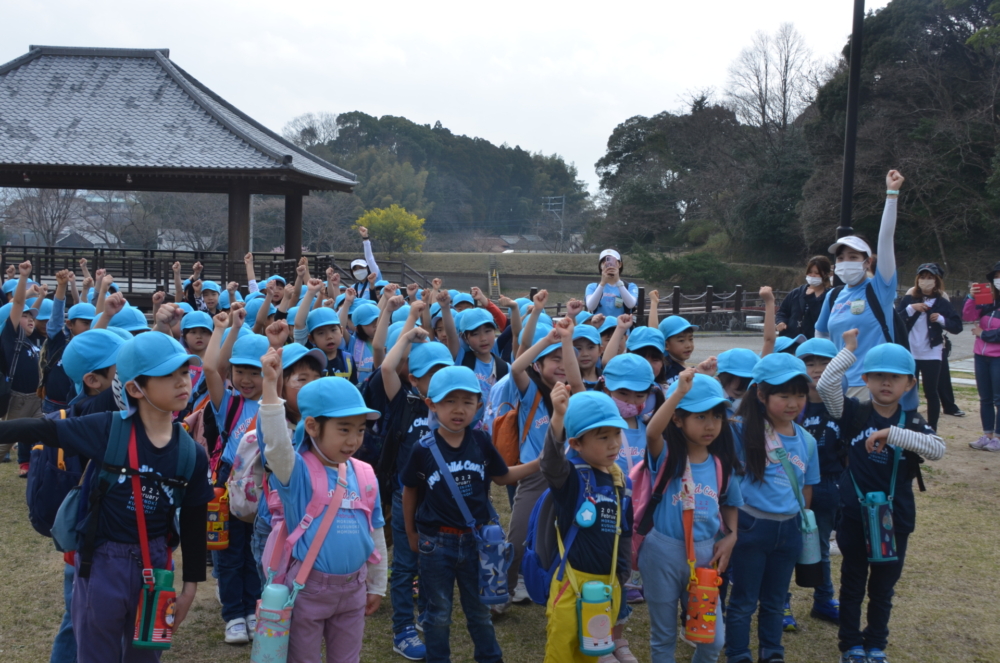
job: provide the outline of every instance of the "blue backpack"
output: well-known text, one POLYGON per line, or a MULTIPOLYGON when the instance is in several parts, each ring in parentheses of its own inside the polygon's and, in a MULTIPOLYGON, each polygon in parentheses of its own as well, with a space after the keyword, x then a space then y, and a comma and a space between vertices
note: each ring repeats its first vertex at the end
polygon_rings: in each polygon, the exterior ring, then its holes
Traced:
MULTIPOLYGON (((574 520, 567 533, 564 543, 564 553, 560 558, 556 533, 556 505, 551 493, 551 489, 547 489, 536 503, 529 518, 528 530, 520 571, 530 598, 533 602, 546 606, 553 577, 562 580, 568 558, 569 551, 580 529, 574 520)), ((581 476, 581 486, 597 486, 593 468, 585 463, 574 463, 574 467, 581 476)), ((619 507, 626 510, 631 494, 631 480, 625 474, 625 487, 619 507)), ((587 494, 581 489, 578 493, 575 511, 579 511, 587 494)))
MULTIPOLYGON (((26 498, 28 509, 29 521, 36 531, 44 536, 51 537, 51 530, 60 506, 72 489, 78 485, 83 474, 83 465, 79 456, 67 456, 63 449, 49 447, 39 444, 32 448, 26 488, 26 498)), ((66 419, 66 410, 61 410, 45 415, 51 419, 66 419)))

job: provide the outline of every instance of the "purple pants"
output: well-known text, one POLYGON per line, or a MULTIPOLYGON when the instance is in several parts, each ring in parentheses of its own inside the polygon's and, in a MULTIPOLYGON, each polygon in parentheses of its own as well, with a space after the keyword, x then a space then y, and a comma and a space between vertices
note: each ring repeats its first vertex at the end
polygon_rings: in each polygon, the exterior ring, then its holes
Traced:
MULTIPOLYGON (((136 649, 131 646, 134 632, 140 592, 143 586, 141 549, 139 545, 107 542, 100 545, 95 552, 89 578, 84 579, 79 576, 80 554, 76 554, 75 565, 77 572, 74 581, 71 616, 77 643, 77 663, 151 663, 160 661, 160 651, 136 649)), ((161 537, 150 541, 151 562, 155 568, 165 568, 167 552, 165 539, 161 537)))
MULTIPOLYGON (((309 575, 304 587, 297 595, 292 612, 287 663, 313 663, 319 660, 321 644, 326 641, 326 663, 359 663, 365 622, 367 564, 356 572, 345 575, 326 574, 313 569, 309 575)), ((287 583, 290 588, 301 564, 297 559, 289 569, 287 583)))

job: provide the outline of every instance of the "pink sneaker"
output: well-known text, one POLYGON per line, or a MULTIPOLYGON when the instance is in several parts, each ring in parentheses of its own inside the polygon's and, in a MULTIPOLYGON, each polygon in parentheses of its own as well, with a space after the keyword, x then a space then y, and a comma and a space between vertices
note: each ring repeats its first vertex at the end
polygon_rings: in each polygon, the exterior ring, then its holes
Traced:
POLYGON ((615 642, 615 650, 613 654, 615 660, 619 663, 639 663, 637 658, 632 654, 629 648, 629 643, 625 638, 613 641, 615 642))
POLYGON ((992 452, 996 452, 1000 451, 1000 438, 993 437, 988 440, 987 444, 983 448, 984 450, 992 452))
POLYGON ((974 441, 969 443, 969 446, 974 449, 979 450, 985 449, 985 448, 990 442, 993 438, 985 434, 981 436, 981 437, 974 441))

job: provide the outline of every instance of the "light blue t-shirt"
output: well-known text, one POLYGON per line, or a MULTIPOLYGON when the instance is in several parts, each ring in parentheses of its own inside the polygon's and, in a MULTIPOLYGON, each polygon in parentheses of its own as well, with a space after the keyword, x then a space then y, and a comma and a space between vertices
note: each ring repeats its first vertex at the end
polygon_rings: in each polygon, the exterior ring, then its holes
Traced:
MULTIPOLYGON (((790 514, 799 512, 800 508, 798 499, 793 492, 783 467, 780 463, 768 461, 765 466, 764 478, 763 482, 757 483, 748 472, 739 479, 742 496, 745 504, 761 511, 776 514, 790 514)), ((780 440, 786 451, 793 467, 800 490, 803 486, 819 484, 820 480, 820 469, 816 443, 812 436, 801 426, 795 425, 796 436, 779 435, 780 440)), ((743 423, 737 422, 732 425, 737 455, 740 462, 745 464, 745 452, 743 440, 743 423)))
POLYGON ((643 460, 646 447, 646 424, 642 422, 641 417, 637 417, 638 423, 638 427, 635 429, 628 428, 623 430, 627 444, 623 443, 616 462, 627 476, 630 472, 629 459, 630 457, 632 466, 643 460))
MULTIPOLYGON (((237 413, 237 417, 234 421, 229 435, 225 442, 225 447, 222 454, 221 460, 231 465, 234 459, 240 441, 255 419, 259 410, 259 401, 244 399, 242 410, 237 413)), ((212 407, 212 411, 215 416, 220 435, 223 433, 225 422, 233 397, 237 396, 236 392, 227 389, 218 408, 212 407)))
POLYGON ((520 463, 527 463, 536 459, 540 454, 550 421, 550 415, 545 405, 544 399, 540 398, 532 420, 528 425, 527 419, 538 390, 537 385, 529 379, 528 388, 520 396, 518 419, 520 435, 524 436, 525 427, 529 425, 527 434, 520 448, 520 463))
POLYGON ((838 350, 844 349, 843 332, 858 328, 858 346, 854 353, 858 360, 846 372, 847 383, 849 387, 863 386, 863 359, 869 349, 886 342, 880 325, 867 301, 866 290, 868 283, 872 285, 885 316, 890 333, 893 333, 893 320, 894 302, 896 297, 897 277, 895 272, 889 282, 885 282, 876 269, 876 275, 854 287, 843 287, 831 309, 830 300, 833 291, 828 292, 815 327, 817 331, 827 333, 838 350))
MULTIPOLYGON (((714 539, 720 532, 721 521, 719 495, 721 488, 718 484, 715 459, 711 455, 703 463, 691 464, 692 476, 695 486, 695 504, 693 537, 696 542, 714 539)), ((667 486, 663 499, 654 512, 654 527, 658 532, 677 540, 685 540, 683 521, 682 486, 682 478, 673 478, 667 486)), ((744 505, 740 483, 734 473, 729 477, 724 505, 738 507, 744 505)), ((666 444, 650 468, 655 474, 666 460, 666 444)))
MULTIPOLYGON (((479 381, 479 385, 482 391, 482 399, 484 403, 490 401, 490 394, 493 387, 497 382, 495 366, 497 360, 494 356, 489 362, 480 361, 477 356, 473 369, 479 381)), ((463 365, 467 354, 472 352, 466 345, 460 349, 455 359, 455 365, 463 365)), ((509 373, 509 365, 507 365, 507 372, 504 374, 509 373)))
MULTIPOLYGON (((314 568, 322 573, 333 574, 349 574, 359 570, 366 562, 375 548, 365 511, 360 508, 362 496, 352 463, 348 465, 347 491, 345 500, 351 500, 352 508, 341 506, 316 559, 314 568)), ((308 467, 301 455, 296 454, 294 467, 287 486, 274 481, 285 511, 286 521, 292 529, 301 521, 312 494, 312 486, 308 467)), ((296 543, 292 553, 295 559, 304 560, 325 513, 325 509, 296 543)), ((371 525, 376 529, 385 526, 377 483, 374 487, 375 499, 371 525)), ((337 488, 337 472, 335 468, 325 467, 330 494, 337 488)))
MULTIPOLYGON (((616 317, 624 314, 624 306, 619 288, 614 285, 605 285, 601 300, 595 312, 610 316, 616 317)), ((599 283, 590 283, 586 289, 586 299, 589 299, 592 294, 597 290, 599 283)), ((628 292, 634 297, 638 298, 638 288, 635 283, 628 283, 627 288, 628 292)))
POLYGON ((356 366, 358 385, 360 385, 369 378, 374 369, 374 361, 371 343, 362 341, 352 334, 346 350, 354 362, 356 366))

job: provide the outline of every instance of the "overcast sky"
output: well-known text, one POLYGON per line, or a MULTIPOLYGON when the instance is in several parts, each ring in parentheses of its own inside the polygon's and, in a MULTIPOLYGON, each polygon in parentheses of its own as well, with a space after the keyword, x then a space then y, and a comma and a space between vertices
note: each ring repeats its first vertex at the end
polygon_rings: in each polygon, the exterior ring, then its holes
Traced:
MULTIPOLYGON (((728 67, 759 29, 771 33, 783 22, 792 22, 817 56, 830 57, 843 47, 851 30, 853 0, 715 0, 711 2, 628 0, 596 3, 510 0, 487 6, 464 2, 378 2, 178 0, 156 4, 105 0, 47 0, 43 3, 6 1, 0 21, 0 64, 26 53, 29 44, 170 49, 172 60, 240 109, 277 132, 292 118, 305 112, 358 110, 375 116, 396 115, 427 125, 439 120, 453 132, 565 157, 596 192, 595 162, 601 157, 614 127, 629 117, 679 109, 688 91, 725 87, 728 67)), ((883 8, 887 0, 868 0, 868 9, 883 8)))

